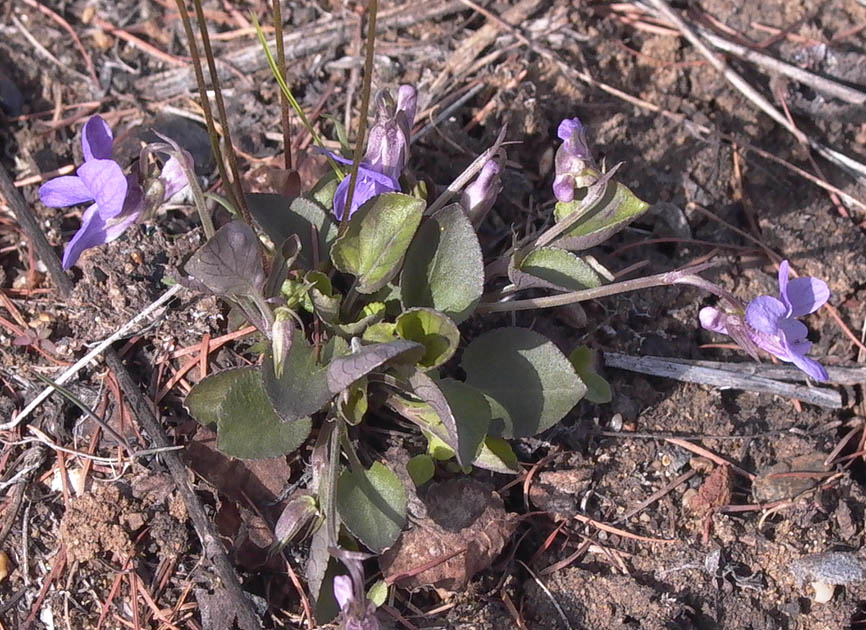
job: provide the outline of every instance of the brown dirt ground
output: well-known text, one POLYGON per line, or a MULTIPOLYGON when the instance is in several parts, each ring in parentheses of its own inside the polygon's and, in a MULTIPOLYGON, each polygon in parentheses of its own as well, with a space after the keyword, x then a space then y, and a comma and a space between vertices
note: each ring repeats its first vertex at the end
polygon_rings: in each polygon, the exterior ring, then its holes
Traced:
MULTIPOLYGON (((822 462, 848 432, 864 425, 861 405, 832 412, 767 395, 721 390, 609 370, 615 398, 609 406, 582 405, 550 434, 515 445, 527 466, 554 451, 564 452, 546 464, 532 502, 549 514, 524 519, 500 558, 461 593, 401 592, 393 604, 414 627, 485 630, 496 628, 837 630, 866 624, 866 586, 838 588, 830 605, 812 603, 810 587, 796 584, 789 563, 810 552, 861 550, 866 513, 866 473, 860 460, 831 477, 767 477, 822 462), (659 437, 670 434, 699 435, 699 445, 759 477, 729 472, 659 437), (570 510, 644 538, 666 539, 657 543, 607 532, 568 519, 570 510), (797 496, 775 512, 716 510, 797 496), (623 518, 652 495, 689 471, 695 473, 645 509, 623 518)), ((708 253, 713 246, 672 242, 682 236, 719 245, 731 264, 706 275, 742 297, 774 291, 774 272, 760 252, 723 248, 755 245, 688 204, 699 204, 788 258, 800 274, 826 278, 842 320, 857 333, 866 317, 866 241, 860 209, 843 218, 827 193, 778 164, 696 135, 687 126, 565 77, 556 65, 519 45, 433 94, 425 92, 461 42, 486 22, 469 8, 443 18, 388 32, 382 37, 376 84, 417 83, 424 105, 440 103, 476 79, 485 87, 412 148, 412 170, 446 184, 508 124, 511 145, 504 192, 482 236, 487 243, 505 242, 511 225, 542 227, 549 213, 553 131, 561 118, 578 115, 588 127, 595 154, 610 164, 625 162, 619 173, 644 200, 670 202, 684 224, 649 215, 592 253, 614 271, 644 261, 652 272, 677 267, 708 253), (626 248, 649 238, 667 241, 626 248)), ((5 549, 14 571, 0 583, 0 619, 6 628, 21 628, 33 610, 33 628, 93 628, 130 549, 135 549, 137 577, 178 627, 199 628, 211 578, 169 482, 137 469, 119 470, 97 462, 90 471, 101 482, 77 498, 46 479, 32 482, 5 549), (63 542, 73 560, 38 605, 38 595, 63 542)), ((45 0, 74 29, 95 66, 96 86, 68 34, 27 1, 0 5, 0 103, 8 113, 0 124, 3 164, 19 181, 76 162, 80 122, 98 109, 121 131, 149 125, 167 107, 197 113, 192 92, 156 102, 136 86, 174 66, 108 32, 103 23, 119 26, 162 52, 181 58, 188 54, 172 2, 45 0), (23 34, 24 30, 57 61, 50 61, 23 34)), ((734 90, 684 40, 627 23, 621 4, 542 2, 520 26, 524 34, 598 80, 726 134, 732 133, 811 172, 806 153, 787 133, 734 90)), ((76 294, 65 304, 55 299, 5 204, 0 224, 0 285, 49 355, 70 362, 160 295, 174 268, 202 242, 193 212, 181 208, 86 256, 77 270, 76 294)), ((196 367, 161 402, 165 421, 179 443, 191 443, 188 454, 201 494, 269 628, 298 627, 302 608, 283 563, 267 556, 276 501, 303 469, 304 456, 248 465, 219 458, 179 404, 199 373, 196 367)), ((806 0, 702 0, 692 5, 778 57, 853 84, 866 84, 864 8, 855 0, 819 4, 806 0), (772 40, 766 25, 791 31, 772 40)), ((575 329, 564 314, 520 313, 515 322, 547 334, 564 348, 583 342, 603 350, 699 359, 742 360, 737 351, 700 347, 720 340, 697 327, 697 310, 712 301, 690 289, 662 288, 586 304, 586 325, 575 329)), ((186 295, 172 304, 158 324, 132 338, 129 357, 144 389, 154 396, 187 358, 167 359, 172 352, 228 331, 227 312, 216 300, 186 295)), ((808 87, 771 77, 761 68, 732 60, 732 66, 777 104, 783 99, 803 131, 862 161, 866 110, 824 97, 808 87)), ((278 95, 267 71, 229 79, 229 113, 248 173, 280 165, 278 95)), ((305 108, 341 117, 345 106, 352 44, 303 57, 292 64, 292 81, 305 108)), ((41 388, 33 373, 57 374, 53 364, 3 327, 0 355, 5 417, 41 388)), ((863 359, 825 308, 808 320, 817 356, 841 365, 863 359)), ((69 448, 86 451, 91 436, 76 412, 56 401, 44 404, 34 422, 69 448)), ((251 9, 266 24, 271 16, 261 0, 207 0, 214 32, 238 32, 251 9)), ((80 210, 49 210, 37 202, 36 184, 21 186, 57 251, 77 227, 80 210)), ((346 19, 359 7, 329 1, 283 8, 288 25, 299 28, 325 14, 346 19)), ((95 407, 104 399, 103 367, 89 368, 70 389, 95 407)), ((103 627, 130 627, 133 600, 124 581, 103 627)), ((856 198, 866 199, 866 187, 827 162, 819 161, 824 178, 856 198)), ((209 370, 241 364, 250 341, 239 341, 211 354, 209 370)), ((249 32, 217 42, 218 57, 255 42, 249 32)), ((520 485, 503 492, 506 510, 525 511, 520 485)), ((501 33, 485 53, 516 44, 513 36, 501 33)), ((111 403, 105 410, 116 428, 129 420, 111 403)), ((6 445, 0 463, 13 460, 20 447, 6 445)), ((103 438, 97 453, 110 458, 114 444, 103 438)), ((296 568, 305 555, 301 547, 289 553, 296 568)), ((510 3, 493 2, 487 8, 500 15, 510 3)), ((508 479, 477 475, 500 488, 508 479)), ((144 627, 164 628, 148 614, 144 627)), ((135 152, 133 132, 122 149, 135 152)), ((856 451, 859 433, 842 454, 856 451)), ((136 598, 143 616, 150 605, 136 598)))

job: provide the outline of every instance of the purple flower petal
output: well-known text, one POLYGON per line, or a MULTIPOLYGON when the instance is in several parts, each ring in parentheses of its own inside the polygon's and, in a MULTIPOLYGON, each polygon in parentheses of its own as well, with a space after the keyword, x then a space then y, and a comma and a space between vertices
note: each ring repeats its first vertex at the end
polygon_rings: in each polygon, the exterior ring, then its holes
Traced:
POLYGON ((414 121, 416 111, 417 95, 416 89, 412 85, 404 84, 398 88, 397 103, 397 112, 404 114, 409 127, 411 127, 414 121))
POLYGON ((105 120, 101 117, 97 115, 90 118, 84 126, 82 133, 82 146, 85 161, 89 161, 94 159, 105 160, 112 158, 113 136, 111 129, 105 120))
MULTIPOLYGON (((160 175, 165 187, 164 198, 166 201, 188 186, 188 181, 182 163, 174 157, 171 157, 165 164, 160 175)), ((184 157, 190 170, 192 167, 192 157, 188 152, 184 151, 184 157)))
POLYGON ((723 334, 728 334, 726 322, 727 318, 726 314, 722 311, 713 307, 703 307, 699 313, 699 318, 702 328, 723 334))
POLYGON ((354 591, 351 579, 348 575, 339 575, 334 577, 333 582, 333 591, 338 604, 341 610, 342 611, 346 610, 351 602, 354 601, 354 591))
POLYGON ((787 310, 786 306, 779 300, 770 296, 758 296, 749 303, 746 308, 746 321, 748 325, 757 331, 765 334, 773 336, 777 334, 779 329, 779 322, 786 316, 787 310))
POLYGON ((557 129, 557 135, 559 139, 565 141, 569 139, 575 131, 579 131, 583 129, 583 126, 579 118, 563 119, 557 129))
POLYGON ((805 356, 799 355, 792 355, 791 362, 808 375, 818 381, 828 381, 828 375, 825 368, 817 362, 805 356))
MULTIPOLYGON (((350 218, 358 208, 371 198, 380 194, 399 190, 399 183, 385 175, 366 168, 362 165, 359 169, 357 180, 349 212, 350 218)), ((342 220, 346 204, 351 176, 347 174, 336 188, 334 199, 334 213, 338 220, 342 220)))
POLYGON ((787 285, 787 291, 781 294, 790 312, 790 317, 799 317, 812 313, 822 306, 829 300, 830 292, 828 285, 821 279, 810 277, 792 279, 787 285))
POLYGON ((805 341, 807 337, 808 331, 807 327, 800 321, 792 319, 785 319, 780 322, 779 327, 779 331, 784 338, 787 344, 791 346, 805 341))
POLYGON ((553 191, 557 200, 561 202, 568 203, 574 200, 574 181, 573 176, 569 173, 563 173, 556 176, 553 183, 553 191))
POLYGON ((128 188, 127 179, 119 165, 112 160, 102 159, 94 159, 86 162, 78 168, 77 172, 84 184, 90 192, 98 207, 103 220, 116 216, 122 212, 128 188))
POLYGON ((41 186, 38 193, 43 204, 49 207, 67 207, 91 201, 95 199, 81 178, 77 176, 61 176, 48 181, 41 186))
POLYGON ((80 228, 68 243, 64 251, 62 262, 63 269, 68 269, 76 263, 81 255, 86 249, 102 244, 104 240, 104 225, 99 216, 97 204, 91 204, 82 215, 82 224, 80 228))

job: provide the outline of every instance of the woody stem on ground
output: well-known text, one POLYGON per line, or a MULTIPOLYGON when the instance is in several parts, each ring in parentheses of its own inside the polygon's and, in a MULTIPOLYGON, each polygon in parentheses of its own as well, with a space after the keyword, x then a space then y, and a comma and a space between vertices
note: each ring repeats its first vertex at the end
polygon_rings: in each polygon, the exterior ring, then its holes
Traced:
MULTIPOLYGON (((173 451, 165 451, 161 455, 183 499, 205 555, 212 563, 219 579, 224 585, 241 628, 257 628, 261 626, 251 602, 244 594, 239 578, 227 556, 213 525, 208 518, 201 502, 189 483, 186 468, 178 454, 173 451)), ((33 214, 12 181, 4 167, 0 164, 0 191, 14 212, 19 223, 38 254, 62 297, 67 298, 72 294, 73 283, 62 269, 59 259, 40 228, 33 214)), ((135 411, 144 428, 157 448, 170 447, 171 443, 153 410, 114 349, 109 347, 104 354, 107 366, 115 373, 123 393, 135 411)))

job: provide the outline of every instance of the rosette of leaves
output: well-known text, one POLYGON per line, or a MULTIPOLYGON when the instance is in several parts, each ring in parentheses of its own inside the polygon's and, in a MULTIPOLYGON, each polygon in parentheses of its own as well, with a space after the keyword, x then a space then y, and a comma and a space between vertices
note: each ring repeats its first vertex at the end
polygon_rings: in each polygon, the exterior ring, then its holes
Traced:
MULTIPOLYGON (((292 199, 278 195, 248 195, 248 204, 257 226, 234 220, 221 228, 185 265, 185 284, 225 297, 258 325, 265 338, 260 364, 217 372, 195 385, 185 403, 198 422, 217 427, 217 447, 232 457, 272 458, 299 448, 315 431, 314 480, 309 489, 324 525, 315 530, 308 577, 316 594, 329 567, 326 550, 335 544, 341 528, 377 554, 393 545, 405 525, 408 498, 400 476, 385 462, 375 459, 376 446, 357 450, 356 439, 367 435, 362 426, 372 416, 397 413, 419 429, 429 447, 410 461, 409 474, 419 484, 431 478, 443 461, 467 471, 474 466, 504 473, 516 473, 518 464, 507 440, 538 434, 562 420, 588 391, 593 401, 609 399, 602 379, 591 371, 585 350, 567 358, 554 343, 535 331, 517 327, 492 328, 463 343, 460 326, 473 315, 485 289, 485 265, 477 234, 458 203, 427 214, 425 200, 397 192, 374 196, 340 226, 329 214, 333 186, 321 185, 311 195, 292 199), (266 274, 263 253, 269 260, 266 274)), ((595 235, 616 229, 639 204, 622 191, 609 195, 605 184, 587 194, 593 216, 605 215, 608 227, 572 222, 554 238, 512 254, 509 277, 518 288, 559 290, 598 286, 605 281, 604 269, 570 250, 578 226, 595 235), (618 207, 614 210, 596 208, 607 199, 618 207)))

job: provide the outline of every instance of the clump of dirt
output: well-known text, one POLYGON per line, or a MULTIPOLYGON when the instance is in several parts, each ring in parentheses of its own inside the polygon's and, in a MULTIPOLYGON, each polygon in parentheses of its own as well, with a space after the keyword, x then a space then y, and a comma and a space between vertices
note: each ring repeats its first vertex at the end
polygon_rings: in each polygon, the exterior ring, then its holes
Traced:
POLYGON ((92 561, 107 551, 111 553, 115 562, 124 562, 134 549, 128 526, 130 517, 137 515, 138 510, 129 499, 123 496, 117 485, 97 486, 94 492, 71 499, 60 525, 60 534, 70 558, 74 561, 84 563, 92 561))

